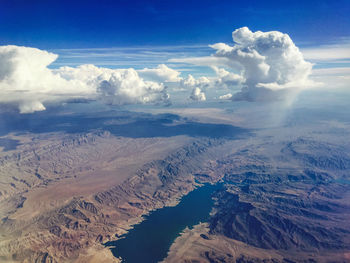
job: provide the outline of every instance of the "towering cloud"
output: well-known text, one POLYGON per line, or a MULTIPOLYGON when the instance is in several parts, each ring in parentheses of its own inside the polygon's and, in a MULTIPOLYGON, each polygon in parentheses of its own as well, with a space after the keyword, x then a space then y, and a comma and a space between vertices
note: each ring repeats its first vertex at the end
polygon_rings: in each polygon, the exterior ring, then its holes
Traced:
POLYGON ((230 88, 241 86, 241 90, 237 93, 233 94, 232 100, 265 101, 281 99, 285 99, 302 89, 318 85, 309 78, 312 70, 312 64, 304 60, 303 55, 295 45, 289 36, 278 31, 264 32, 259 31, 255 32, 250 31, 247 27, 236 29, 232 34, 233 40, 236 43, 232 46, 222 43, 210 45, 217 52, 210 56, 175 59, 168 60, 173 63, 187 63, 199 66, 207 66, 212 68, 216 73, 216 78, 211 78, 211 86, 218 88, 230 88))
POLYGON ((62 101, 74 98, 85 98, 100 99, 105 102, 115 104, 153 103, 164 102, 168 103, 169 97, 163 84, 156 82, 142 80, 134 69, 115 69, 117 70, 96 67, 92 65, 83 65, 76 68, 64 67, 54 70, 47 68, 51 63, 57 59, 58 55, 41 50, 33 48, 14 46, 0 46, 0 103, 8 103, 18 105, 20 112, 23 113, 45 110, 44 103, 54 101, 62 101))
POLYGON ((243 27, 234 31, 232 35, 235 45, 231 46, 221 43, 211 45, 212 48, 216 50, 215 57, 224 58, 226 62, 227 66, 241 71, 244 79, 242 90, 234 95, 232 99, 253 101, 262 100, 272 100, 285 97, 288 93, 302 89, 311 86, 315 84, 309 78, 312 68, 312 64, 305 61, 302 54, 288 35, 277 31, 265 32, 258 31, 254 32, 250 31, 247 27, 243 27))
POLYGON ((51 99, 55 96, 66 92, 67 86, 67 82, 51 72, 47 67, 50 64, 57 58, 57 55, 48 52, 33 48, 29 48, 14 46, 0 46, 0 102, 5 103, 17 103, 21 112, 30 112, 44 110, 45 108, 42 103, 45 100, 51 99), (51 94, 49 99, 47 94, 51 94))

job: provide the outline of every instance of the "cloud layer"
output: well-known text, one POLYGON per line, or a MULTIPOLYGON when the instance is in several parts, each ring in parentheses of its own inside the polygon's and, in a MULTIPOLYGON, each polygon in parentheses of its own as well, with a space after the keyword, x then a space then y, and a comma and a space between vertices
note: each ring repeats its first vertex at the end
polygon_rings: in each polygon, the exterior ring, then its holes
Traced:
POLYGON ((181 90, 187 90, 190 98, 196 101, 205 101, 207 89, 217 89, 217 94, 227 94, 217 97, 221 99, 257 101, 270 101, 293 98, 299 90, 317 85, 309 78, 312 71, 312 64, 304 60, 303 55, 295 45, 289 36, 278 31, 264 32, 252 32, 246 27, 235 30, 232 34, 234 46, 221 43, 210 45, 216 52, 210 56, 192 58, 172 59, 171 62, 190 63, 201 66, 205 65, 211 68, 215 74, 196 78, 189 74, 184 78, 180 76, 181 72, 170 68, 162 63, 155 68, 133 69, 112 69, 86 64, 75 67, 62 67, 50 70, 49 66, 57 59, 57 55, 46 51, 33 48, 14 46, 0 46, 0 103, 16 105, 21 113, 27 113, 44 110, 47 103, 81 98, 88 99, 96 99, 108 104, 125 105, 123 104, 169 103, 169 95, 166 87, 163 83, 175 87, 172 91, 181 90))
POLYGON ((67 67, 63 67, 53 70, 47 67, 57 59, 57 55, 49 52, 33 48, 14 46, 0 46, 0 103, 14 104, 17 105, 21 113, 30 113, 36 111, 46 110, 44 104, 48 102, 54 102, 77 98, 100 99, 106 103, 115 104, 157 103, 168 103, 169 96, 166 92, 165 86, 161 83, 143 80, 134 69, 112 69, 97 67, 90 65, 83 65, 76 68, 67 67))

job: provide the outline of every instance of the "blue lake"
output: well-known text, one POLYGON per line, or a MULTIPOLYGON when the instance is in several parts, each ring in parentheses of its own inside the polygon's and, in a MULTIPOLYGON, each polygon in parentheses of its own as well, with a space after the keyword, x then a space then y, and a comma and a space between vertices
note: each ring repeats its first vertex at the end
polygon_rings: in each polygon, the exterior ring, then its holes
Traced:
POLYGON ((123 238, 116 241, 108 242, 104 245, 116 247, 111 249, 115 257, 122 257, 123 262, 130 263, 152 263, 161 261, 165 258, 170 247, 173 242, 186 227, 192 227, 200 222, 206 222, 209 218, 209 214, 213 205, 212 194, 218 189, 222 187, 221 184, 213 185, 207 184, 194 190, 182 198, 180 203, 174 207, 167 207, 157 210, 146 216, 144 221, 137 225, 126 234, 123 238))

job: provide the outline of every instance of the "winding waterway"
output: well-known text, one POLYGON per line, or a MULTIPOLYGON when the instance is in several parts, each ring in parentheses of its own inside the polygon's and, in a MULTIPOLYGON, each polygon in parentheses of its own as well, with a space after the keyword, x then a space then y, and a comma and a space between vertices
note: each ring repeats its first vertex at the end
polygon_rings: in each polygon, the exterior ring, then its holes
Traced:
POLYGON ((170 247, 173 242, 186 227, 192 227, 200 222, 204 222, 208 220, 211 209, 213 205, 212 195, 214 191, 220 188, 221 184, 213 185, 208 184, 196 189, 183 197, 178 205, 174 207, 167 207, 157 210, 146 216, 144 221, 137 225, 126 234, 125 237, 116 241, 108 242, 104 245, 116 247, 111 249, 114 256, 123 258, 123 262, 130 263, 152 263, 161 261, 165 258, 170 247))

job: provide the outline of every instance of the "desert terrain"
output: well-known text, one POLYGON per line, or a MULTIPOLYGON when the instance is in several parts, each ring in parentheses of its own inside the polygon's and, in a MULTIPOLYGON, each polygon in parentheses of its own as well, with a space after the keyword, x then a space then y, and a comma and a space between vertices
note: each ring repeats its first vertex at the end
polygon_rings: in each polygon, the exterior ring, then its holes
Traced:
POLYGON ((300 125, 293 118, 284 126, 261 128, 259 122, 245 122, 243 113, 237 112, 234 118, 230 118, 231 112, 206 109, 186 110, 181 116, 178 109, 170 113, 124 113, 120 116, 109 115, 100 122, 92 123, 85 133, 77 124, 67 122, 67 118, 53 121, 51 127, 39 132, 34 125, 24 133, 13 130, 2 136, 4 142, 0 157, 0 204, 1 213, 0 236, 0 259, 4 262, 119 262, 104 243, 118 239, 153 210, 176 205, 184 195, 205 183, 223 183, 224 187, 212 195, 215 201, 209 221, 184 230, 174 242, 163 262, 345 262, 349 259, 350 243, 349 171, 350 165, 349 142, 349 125, 335 120, 300 125))

